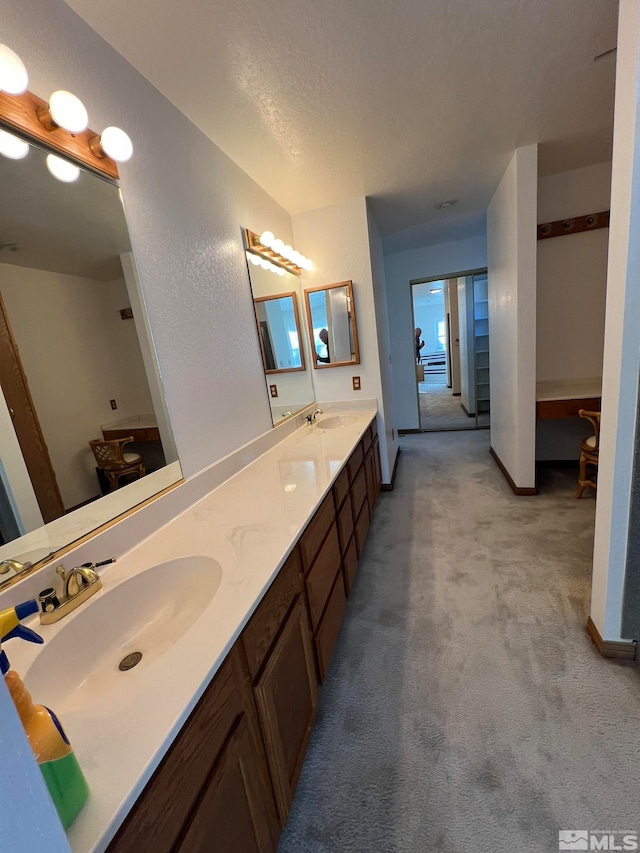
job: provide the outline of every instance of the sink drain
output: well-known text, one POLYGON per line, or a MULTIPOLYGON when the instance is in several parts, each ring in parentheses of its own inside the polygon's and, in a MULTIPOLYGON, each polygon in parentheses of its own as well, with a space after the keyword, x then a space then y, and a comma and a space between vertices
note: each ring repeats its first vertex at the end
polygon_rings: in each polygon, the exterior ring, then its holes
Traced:
POLYGON ((137 651, 127 655, 120 661, 119 666, 119 670, 123 671, 127 671, 135 667, 139 663, 143 656, 141 652, 137 651))

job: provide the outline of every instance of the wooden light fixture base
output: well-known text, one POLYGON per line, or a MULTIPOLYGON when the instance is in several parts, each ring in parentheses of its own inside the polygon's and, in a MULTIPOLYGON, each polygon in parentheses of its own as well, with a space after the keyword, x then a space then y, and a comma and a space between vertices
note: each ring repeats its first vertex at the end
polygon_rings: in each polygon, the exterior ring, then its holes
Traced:
POLYGON ((288 272, 292 273, 298 276, 302 275, 303 269, 283 256, 262 244, 258 235, 246 228, 244 231, 246 250, 269 261, 273 264, 284 269, 288 272))
POLYGON ((90 129, 74 134, 67 131, 51 123, 42 122, 39 116, 48 115, 48 103, 29 91, 19 95, 9 95, 0 91, 0 125, 10 131, 16 131, 21 137, 39 142, 54 152, 58 152, 73 161, 111 179, 119 180, 118 164, 108 157, 94 154, 95 140, 100 135, 90 129))

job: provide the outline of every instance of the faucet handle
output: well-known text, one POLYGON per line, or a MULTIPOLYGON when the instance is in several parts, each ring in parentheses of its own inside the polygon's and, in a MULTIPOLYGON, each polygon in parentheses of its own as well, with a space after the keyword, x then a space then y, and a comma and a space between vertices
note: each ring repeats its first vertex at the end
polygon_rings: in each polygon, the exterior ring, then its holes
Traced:
POLYGON ((66 570, 64 565, 62 564, 61 564, 56 567, 56 572, 61 578, 63 582, 66 580, 66 570))

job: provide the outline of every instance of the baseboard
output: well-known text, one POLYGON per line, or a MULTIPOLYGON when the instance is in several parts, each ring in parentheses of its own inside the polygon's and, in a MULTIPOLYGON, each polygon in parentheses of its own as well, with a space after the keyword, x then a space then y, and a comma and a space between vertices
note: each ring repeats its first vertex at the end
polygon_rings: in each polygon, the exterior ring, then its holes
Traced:
MULTIPOLYGON (((388 484, 383 483, 381 486, 381 491, 392 491, 394 488, 395 481, 399 458, 400 456, 400 448, 397 448, 396 453, 394 464, 391 477, 391 482, 388 484)), ((400 434, 400 431, 397 433, 400 434)))
POLYGON ((452 395, 453 396, 459 397, 461 396, 461 392, 453 392, 452 395))
POLYGON ((467 416, 471 418, 475 417, 475 413, 470 413, 467 409, 462 402, 460 403, 461 407, 467 416))
POLYGON ((634 642, 614 641, 607 641, 602 638, 597 628, 589 616, 586 626, 586 630, 594 645, 599 654, 603 657, 611 659, 624 660, 636 660, 636 646, 634 642))
POLYGON ((397 432, 398 436, 403 435, 415 434, 419 434, 423 431, 422 430, 418 428, 419 429, 398 429, 397 432))
POLYGON ((490 447, 490 453, 497 464, 514 493, 519 496, 534 496, 538 494, 537 488, 523 487, 518 487, 513 480, 511 476, 506 468, 493 448, 494 447, 490 447))

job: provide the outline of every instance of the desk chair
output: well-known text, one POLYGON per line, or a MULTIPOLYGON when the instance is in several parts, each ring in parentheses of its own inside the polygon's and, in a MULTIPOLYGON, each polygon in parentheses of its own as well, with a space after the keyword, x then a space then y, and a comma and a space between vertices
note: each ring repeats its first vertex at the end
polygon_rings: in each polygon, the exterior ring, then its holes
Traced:
POLYGON ((132 435, 128 437, 106 441, 98 439, 90 441, 89 444, 96 460, 98 467, 103 471, 109 482, 110 492, 119 488, 119 481, 121 477, 137 473, 139 478, 145 475, 144 459, 138 453, 123 453, 124 446, 134 440, 132 435))
POLYGON ((584 489, 588 486, 592 488, 596 491, 597 487, 596 481, 587 478, 587 465, 594 466, 597 470, 599 451, 600 423, 601 413, 580 409, 578 413, 580 417, 590 421, 594 429, 594 434, 583 440, 581 444, 581 451, 579 467, 578 488, 576 495, 577 500, 582 496, 584 489))

